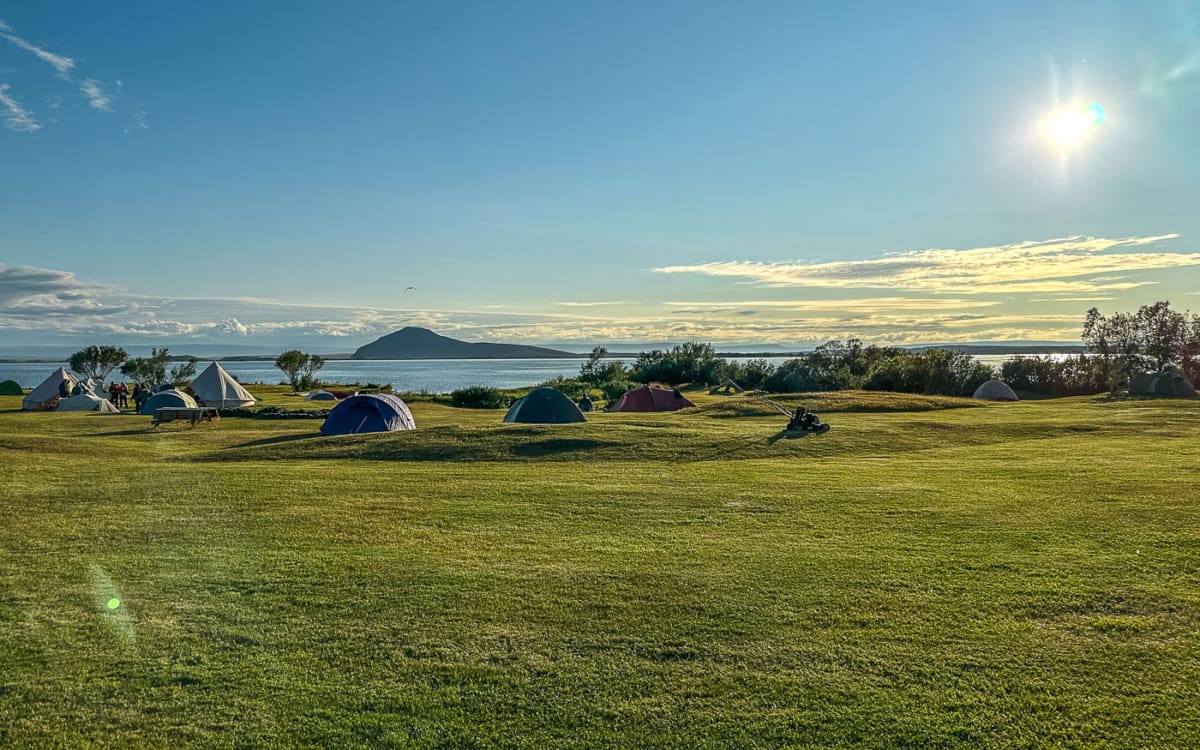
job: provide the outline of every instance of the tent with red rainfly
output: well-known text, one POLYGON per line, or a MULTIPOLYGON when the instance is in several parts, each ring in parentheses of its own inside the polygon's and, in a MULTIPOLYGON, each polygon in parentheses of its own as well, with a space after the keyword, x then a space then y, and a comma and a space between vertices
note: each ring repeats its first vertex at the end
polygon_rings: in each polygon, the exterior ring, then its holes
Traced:
POLYGON ((677 389, 656 388, 646 385, 639 388, 627 391, 610 410, 616 412, 658 412, 673 411, 696 406, 677 389))

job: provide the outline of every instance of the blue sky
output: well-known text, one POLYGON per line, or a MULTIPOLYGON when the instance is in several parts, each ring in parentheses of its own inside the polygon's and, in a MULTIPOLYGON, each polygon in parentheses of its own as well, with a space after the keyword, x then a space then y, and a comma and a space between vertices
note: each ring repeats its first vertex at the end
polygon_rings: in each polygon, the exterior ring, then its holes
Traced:
POLYGON ((485 3, 0 3, 0 345, 48 340, 197 341, 341 348, 409 323, 468 338, 546 343, 701 339, 805 345, 849 334, 880 342, 1075 339, 1085 308, 1128 309, 1163 297, 1188 308, 1200 282, 1200 3, 729 3, 485 3), (1054 142, 1045 129, 1048 117, 1100 102, 1106 117, 1069 148, 1054 142))

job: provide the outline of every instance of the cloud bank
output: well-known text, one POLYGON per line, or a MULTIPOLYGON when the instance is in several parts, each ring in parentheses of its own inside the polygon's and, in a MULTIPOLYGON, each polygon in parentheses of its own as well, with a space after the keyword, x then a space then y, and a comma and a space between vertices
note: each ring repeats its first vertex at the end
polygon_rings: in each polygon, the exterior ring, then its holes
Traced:
POLYGON ((750 284, 765 287, 803 287, 833 289, 886 289, 910 292, 958 294, 1047 293, 1091 293, 1133 289, 1153 282, 1129 280, 1125 274, 1200 265, 1200 253, 1156 252, 1110 252, 1117 249, 1134 249, 1174 239, 1179 235, 1168 235, 1114 239, 1076 237, 961 250, 937 249, 891 253, 875 259, 828 262, 768 262, 740 260, 660 267, 651 270, 666 274, 696 274, 743 279, 750 284))

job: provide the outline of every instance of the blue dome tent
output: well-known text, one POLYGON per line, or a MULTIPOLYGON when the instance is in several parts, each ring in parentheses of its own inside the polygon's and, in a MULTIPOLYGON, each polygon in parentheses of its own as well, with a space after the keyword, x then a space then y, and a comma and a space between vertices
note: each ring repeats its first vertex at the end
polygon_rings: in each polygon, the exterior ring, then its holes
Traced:
POLYGON ((322 434, 327 436, 371 432, 383 432, 415 429, 415 422, 406 404, 399 398, 389 394, 373 393, 352 396, 341 402, 331 410, 320 430, 322 434))
POLYGON ((168 389, 156 393, 144 402, 138 413, 142 415, 153 415, 158 408, 167 407, 182 407, 193 408, 197 407, 196 401, 188 394, 175 389, 168 389))

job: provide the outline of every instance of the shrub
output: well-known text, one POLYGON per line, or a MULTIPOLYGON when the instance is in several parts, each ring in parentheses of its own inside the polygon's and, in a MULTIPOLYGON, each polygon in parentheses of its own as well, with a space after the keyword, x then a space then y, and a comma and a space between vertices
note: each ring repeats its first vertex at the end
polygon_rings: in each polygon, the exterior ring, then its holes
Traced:
POLYGON ((502 392, 495 388, 480 386, 472 386, 458 389, 451 392, 451 405, 459 408, 492 409, 504 408, 508 406, 508 400, 502 392))

